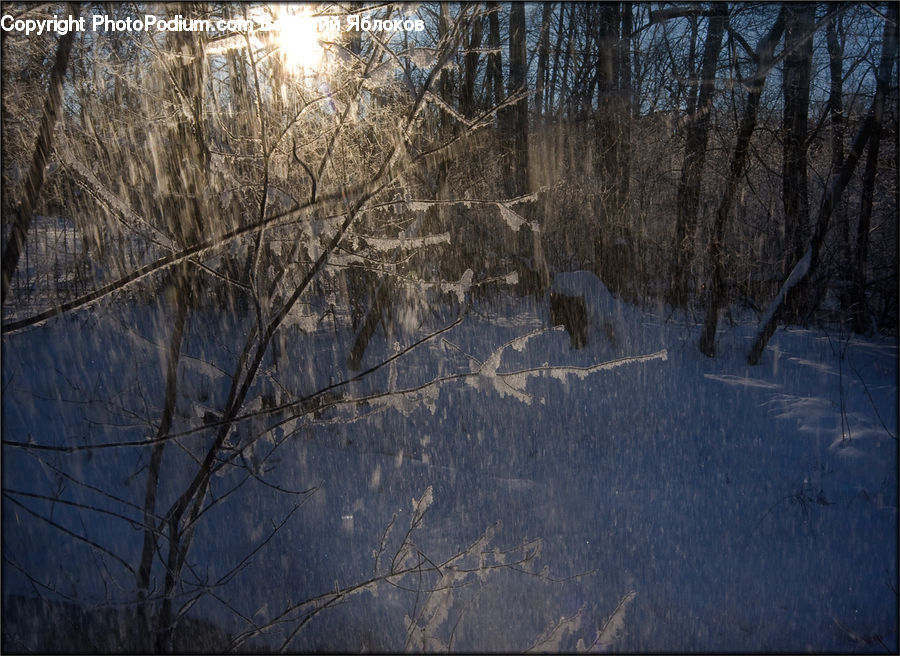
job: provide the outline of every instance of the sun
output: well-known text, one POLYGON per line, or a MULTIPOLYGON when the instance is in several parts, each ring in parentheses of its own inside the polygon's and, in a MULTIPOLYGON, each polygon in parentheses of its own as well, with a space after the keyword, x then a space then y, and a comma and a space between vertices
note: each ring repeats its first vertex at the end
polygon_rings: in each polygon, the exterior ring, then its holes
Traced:
POLYGON ((319 70, 323 64, 325 53, 322 40, 328 37, 328 33, 319 28, 321 24, 317 18, 305 12, 289 14, 285 12, 278 19, 278 48, 282 53, 288 66, 298 71, 309 72, 319 70))

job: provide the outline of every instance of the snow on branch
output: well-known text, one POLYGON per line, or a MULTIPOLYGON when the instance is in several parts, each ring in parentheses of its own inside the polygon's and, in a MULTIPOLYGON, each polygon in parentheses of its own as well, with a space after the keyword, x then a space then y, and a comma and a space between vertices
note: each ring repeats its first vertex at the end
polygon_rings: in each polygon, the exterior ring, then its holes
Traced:
POLYGON ((429 101, 433 103, 455 120, 470 130, 477 121, 471 121, 467 119, 448 104, 438 95, 429 90, 428 90, 426 94, 429 101))
POLYGON ((606 651, 617 641, 620 639, 624 631, 624 627, 625 613, 628 607, 637 595, 636 591, 631 591, 622 598, 614 612, 597 632, 596 638, 590 646, 586 646, 582 640, 578 641, 577 652, 583 652, 587 651, 594 652, 606 651))
POLYGON ((442 244, 450 244, 450 232, 445 232, 437 234, 420 237, 409 237, 399 236, 393 239, 387 238, 363 237, 366 244, 375 250, 383 252, 392 251, 399 248, 404 249, 411 249, 442 244))
MULTIPOLYGON (((494 391, 502 397, 508 395, 528 405, 534 399, 525 390, 528 380, 533 377, 548 375, 565 383, 568 375, 573 375, 582 380, 591 374, 627 365, 667 359, 667 349, 650 354, 625 357, 584 367, 561 365, 547 365, 508 372, 497 371, 503 349, 518 342, 523 342, 543 330, 519 337, 498 348, 481 364, 474 371, 450 374, 434 378, 422 384, 400 389, 395 389, 360 397, 344 397, 319 407, 319 412, 328 407, 370 405, 391 408, 407 416, 424 404, 434 412, 439 386, 455 380, 462 381, 476 389, 484 391, 494 391)), ((299 419, 299 414, 281 421, 280 424, 299 419)))
MULTIPOLYGON (((406 634, 405 649, 433 649, 450 650, 465 609, 457 610, 457 594, 474 584, 484 585, 490 575, 505 570, 536 577, 548 583, 557 583, 561 580, 551 578, 546 569, 535 573, 535 562, 541 554, 541 540, 525 540, 508 550, 492 545, 502 525, 499 521, 489 526, 475 539, 466 546, 446 557, 430 557, 413 537, 424 528, 424 517, 434 500, 433 489, 429 485, 419 499, 412 499, 412 512, 408 527, 386 570, 380 566, 397 514, 393 515, 375 554, 375 570, 370 577, 345 586, 336 581, 333 589, 289 606, 265 623, 258 623, 242 615, 237 616, 250 626, 234 637, 227 651, 237 650, 249 640, 286 625, 292 627, 280 646, 280 651, 286 651, 302 629, 322 611, 342 603, 352 596, 367 592, 376 596, 386 583, 387 591, 411 594, 414 604, 410 612, 405 617, 406 634)), ((591 570, 563 581, 595 573, 591 570)), ((552 629, 542 635, 552 635, 552 629)))
POLYGON ((566 376, 573 375, 582 380, 588 375, 600 371, 613 369, 624 365, 641 363, 654 360, 667 361, 667 348, 647 355, 629 356, 584 367, 550 365, 497 375, 509 377, 544 373, 548 373, 553 377, 565 381, 566 376))
POLYGON ((540 653, 559 652, 564 651, 562 642, 569 634, 580 630, 585 609, 585 605, 581 605, 583 606, 573 615, 569 617, 564 617, 555 625, 542 634, 532 646, 525 653, 540 653))
MULTIPOLYGON (((459 207, 468 209, 474 206, 498 206, 502 205, 508 209, 517 205, 536 202, 540 194, 548 191, 551 187, 543 186, 530 193, 514 197, 501 201, 494 199, 465 198, 461 199, 406 199, 397 197, 391 200, 371 204, 370 209, 375 210, 390 207, 396 208, 401 207, 408 211, 423 212, 432 207, 441 206, 459 207)), ((519 217, 521 221, 528 222, 523 218, 519 217)))
MULTIPOLYGON (((478 390, 495 392, 502 397, 508 395, 529 405, 534 397, 524 391, 530 378, 548 375, 565 383, 570 374, 582 380, 591 374, 628 365, 667 360, 667 350, 663 349, 654 353, 624 357, 583 367, 563 365, 547 365, 507 372, 498 371, 503 351, 509 347, 521 350, 529 339, 548 330, 540 329, 513 339, 497 348, 482 363, 471 357, 473 370, 438 376, 421 384, 398 389, 392 389, 359 397, 339 397, 317 406, 319 414, 329 407, 357 407, 365 404, 383 409, 393 409, 406 416, 425 405, 434 413, 440 386, 453 381, 461 381, 478 390)), ((269 430, 300 419, 309 412, 302 410, 282 419, 269 430)), ((295 402, 282 407, 296 406, 295 402)))

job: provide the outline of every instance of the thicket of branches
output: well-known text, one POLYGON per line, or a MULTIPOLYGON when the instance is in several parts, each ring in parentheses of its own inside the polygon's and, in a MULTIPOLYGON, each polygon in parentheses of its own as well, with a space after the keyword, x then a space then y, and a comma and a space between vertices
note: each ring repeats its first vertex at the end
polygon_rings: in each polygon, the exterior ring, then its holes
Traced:
MULTIPOLYGON (((763 323, 756 359, 777 321, 844 320, 859 332, 897 330, 897 10, 894 4, 795 5, 586 3, 466 4, 314 6, 319 15, 420 18, 425 32, 347 32, 329 36, 322 68, 299 75, 283 57, 275 35, 135 32, 3 35, 3 347, 14 350, 18 335, 61 322, 153 304, 167 317, 158 392, 128 387, 144 426, 122 438, 73 443, 60 436, 4 437, 4 451, 16 448, 77 490, 80 508, 113 515, 140 530, 139 544, 117 551, 86 532, 59 525, 66 538, 85 543, 130 578, 145 632, 159 649, 175 648, 175 629, 186 611, 234 575, 212 582, 197 574, 191 548, 208 512, 247 481, 267 485, 259 466, 306 421, 373 399, 348 396, 349 383, 364 378, 458 323, 470 300, 508 293, 542 295, 555 272, 588 268, 625 299, 707 312, 701 350, 713 356, 719 313, 736 302, 756 311, 763 323), (354 372, 323 387, 278 373, 289 343, 324 326, 350 331, 355 342, 337 357, 354 372), (187 338, 210 327, 239 338, 217 362, 226 382, 193 418, 178 413, 186 358, 212 359, 187 338), (138 472, 123 490, 99 487, 82 470, 84 457, 109 449, 138 472), (398 342, 390 359, 367 357, 367 347, 379 329, 398 342)), ((279 8, 211 3, 155 6, 4 4, 4 13, 25 17, 96 13, 124 17, 153 12, 197 18, 248 17, 279 8)), ((64 494, 4 486, 4 502, 49 523, 64 494)), ((301 628, 315 612, 354 591, 342 589, 286 610, 282 623, 301 628)), ((282 492, 296 510, 313 491, 302 486, 282 492)), ((399 558, 418 572, 442 570, 410 553, 399 558)), ((59 593, 52 582, 8 559, 38 586, 59 593)), ((376 573, 385 581, 414 571, 393 567, 376 573)), ((446 635, 433 645, 410 633, 414 646, 449 646, 446 635)), ((264 630, 249 622, 239 641, 264 630)), ((290 518, 290 510, 273 524, 272 535, 290 518)), ((420 589, 437 596, 442 588, 430 584, 420 589)))
MULTIPOLYGON (((264 246, 255 225, 310 200, 313 186, 320 192, 315 208, 327 214, 340 177, 361 185, 392 157, 393 183, 403 200, 507 199, 538 190, 537 200, 517 210, 539 234, 539 256, 527 230, 514 235, 479 226, 497 224, 497 207, 432 207, 426 220, 439 235, 449 227, 464 237, 434 256, 451 276, 469 267, 460 260, 474 254, 484 272, 514 263, 524 291, 547 284, 546 269, 593 269, 610 288, 636 301, 658 300, 701 310, 737 302, 762 311, 820 231, 823 257, 785 318, 790 321, 848 320, 857 332, 896 329, 896 79, 890 4, 804 5, 800 8, 750 5, 536 4, 511 14, 507 5, 421 6, 425 33, 345 34, 334 45, 343 53, 332 60, 327 93, 320 84, 299 84, 273 52, 278 44, 255 42, 256 55, 220 35, 155 38, 121 32, 75 39, 67 86, 45 187, 29 202, 29 170, 52 77, 55 39, 3 35, 17 50, 4 63, 5 236, 10 234, 15 213, 64 215, 73 238, 62 241, 79 266, 8 275, 18 298, 4 307, 8 316, 24 316, 49 301, 69 300, 97 284, 99 271, 84 270, 100 258, 106 282, 196 242, 212 244, 231 227, 264 246), (152 157, 147 168, 126 162, 132 149, 159 154, 177 141, 203 173, 179 177, 178 193, 150 193, 156 176, 165 190, 181 164, 152 157), (816 214, 835 174, 848 173, 828 221, 816 214), (186 211, 217 216, 207 225, 182 226, 173 216, 186 211), (504 262, 495 268, 484 253, 462 253, 474 237, 504 262), (170 209, 194 191, 202 188, 204 207, 170 209), (163 54, 181 50, 194 62, 174 68, 163 54), (876 120, 853 156, 853 141, 871 117, 876 120), (109 114, 141 119, 110 125, 109 114), (393 130, 405 110, 416 120, 393 130), (771 30, 771 53, 757 49, 771 30), (433 71, 427 94, 415 96, 433 71), (161 102, 148 112, 148 93, 161 102), (327 114, 354 106, 344 118, 327 114), (447 147, 431 153, 437 139, 447 147)), ((184 10, 188 17, 244 17, 253 10, 214 6, 184 10)), ((353 284, 372 290, 364 265, 353 284)), ((400 4, 371 16, 406 16, 400 4)), ((39 256, 44 230, 31 237, 35 261, 39 256)), ((323 5, 317 12, 347 15, 339 5, 323 5)), ((245 256, 233 240, 224 246, 237 259, 245 256)), ((379 234, 370 211, 362 219, 379 234)))

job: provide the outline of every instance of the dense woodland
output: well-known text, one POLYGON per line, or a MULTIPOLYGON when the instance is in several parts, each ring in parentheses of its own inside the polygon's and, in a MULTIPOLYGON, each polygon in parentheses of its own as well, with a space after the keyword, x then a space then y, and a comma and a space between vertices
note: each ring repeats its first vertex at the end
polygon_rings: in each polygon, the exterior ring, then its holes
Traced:
MULTIPOLYGON (((161 388, 152 393, 137 498, 128 516, 142 527, 140 547, 124 559, 157 649, 179 648, 174 628, 183 611, 196 519, 205 512, 218 468, 244 461, 234 428, 248 413, 290 411, 297 418, 320 412, 338 397, 334 386, 273 393, 260 383, 261 372, 278 364, 298 332, 341 324, 355 336, 351 347, 338 355, 358 377, 375 367, 365 354, 374 336, 385 334, 406 349, 411 326, 454 315, 470 298, 499 303, 509 295, 543 302, 557 273, 588 269, 622 300, 705 325, 696 348, 715 358, 717 326, 750 312, 760 327, 747 359, 755 364, 778 325, 840 326, 860 334, 896 335, 898 308, 898 8, 896 2, 840 3, 613 2, 609 3, 326 3, 304 6, 215 3, 81 3, 3 3, 2 12, 18 19, 105 14, 116 20, 150 14, 202 19, 273 17, 300 11, 320 17, 420 20, 423 29, 321 31, 318 62, 293 63, 279 32, 72 31, 66 34, 2 32, 3 349, 15 349, 17 335, 119 308, 160 304, 166 314, 161 388), (216 410, 187 428, 176 412, 180 363, 192 325, 212 317, 233 327, 227 386, 216 410), (203 441, 189 448, 193 466, 166 477, 175 429, 202 430, 203 441)), ((48 448, 65 453, 68 446, 44 436, 48 448)))
MULTIPOLYGON (((291 276, 266 243, 297 218, 360 206, 332 248, 346 259, 350 301, 365 306, 356 286, 402 285, 402 279, 456 280, 467 267, 475 271, 474 285, 487 288, 498 275, 518 274, 517 290, 529 293, 545 288, 553 271, 587 268, 624 298, 701 310, 711 328, 722 309, 735 302, 764 309, 809 248, 810 265, 777 319, 851 321, 856 332, 896 329, 896 38, 890 3, 799 4, 543 3, 425 5, 315 7, 316 15, 421 18, 424 31, 328 33, 321 69, 296 71, 278 56, 279 40, 211 33, 91 32, 26 37, 4 32, 4 299, 12 293, 4 311, 23 325, 34 311, 98 288, 156 261, 177 288, 216 287, 232 299, 260 304, 259 278, 291 276), (58 254, 28 240, 34 216, 59 216, 74 237, 73 252, 58 254), (371 249, 364 237, 393 238, 402 230, 407 238, 426 239, 452 232, 449 243, 391 254, 371 249), (57 259, 31 277, 15 274, 28 253, 57 259), (199 267, 182 263, 189 248, 218 259, 199 267), (399 218, 411 201, 432 203, 423 216, 399 218), (501 209, 519 198, 512 233, 501 209)), ((249 17, 254 9, 190 4, 159 7, 165 13, 193 18, 249 17)), ((56 16, 62 4, 32 8, 10 5, 4 11, 18 17, 56 16)), ((125 3, 111 17, 140 16, 141 7, 125 3)), ((134 288, 160 288, 159 276, 134 288)), ((703 352, 716 350, 707 335, 703 352)))

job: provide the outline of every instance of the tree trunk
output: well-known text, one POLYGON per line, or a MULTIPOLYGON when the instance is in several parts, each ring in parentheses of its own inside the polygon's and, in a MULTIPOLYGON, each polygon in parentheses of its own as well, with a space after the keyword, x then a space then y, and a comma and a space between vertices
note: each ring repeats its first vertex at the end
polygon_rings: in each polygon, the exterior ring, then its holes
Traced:
MULTIPOLYGON (((618 168, 621 123, 618 114, 616 80, 617 61, 615 56, 618 37, 618 7, 612 3, 599 6, 599 31, 597 35, 598 51, 596 62, 596 69, 598 96, 598 108, 596 114, 596 120, 598 151, 595 155, 594 165, 599 187, 599 209, 598 224, 594 226, 595 238, 602 240, 603 232, 617 213, 618 197, 617 190, 620 178, 618 168)), ((601 252, 594 252, 593 263, 604 259, 601 252)))
MULTIPOLYGON (((830 88, 828 101, 831 129, 831 171, 842 170, 844 163, 844 121, 842 85, 843 81, 843 45, 842 41, 843 27, 843 13, 838 10, 826 26, 826 41, 829 57, 830 88)), ((847 284, 852 279, 851 260, 850 222, 846 210, 846 203, 842 199, 835 208, 835 220, 841 232, 839 250, 842 284, 840 298, 842 308, 849 314, 852 303, 851 294, 847 284)))
POLYGON ((488 37, 490 50, 487 66, 486 81, 489 92, 493 95, 491 105, 499 105, 503 100, 503 84, 502 61, 500 32, 498 11, 500 6, 494 5, 489 8, 489 33, 488 37))
POLYGON ((620 129, 621 141, 620 155, 621 207, 624 216, 628 216, 631 162, 631 143, 630 139, 633 110, 632 103, 632 88, 630 51, 632 32, 632 2, 623 2, 620 13, 621 23, 621 34, 618 40, 618 83, 619 115, 622 122, 620 129))
POLYGON ((561 4, 559 12, 559 26, 555 46, 552 70, 550 76, 550 88, 545 94, 547 107, 546 114, 556 116, 560 108, 556 106, 558 96, 557 91, 557 83, 560 66, 560 57, 562 53, 563 38, 565 33, 564 29, 567 4, 561 4))
POLYGON ((784 108, 782 126, 784 136, 782 168, 782 194, 784 211, 785 243, 783 270, 786 277, 803 254, 809 222, 809 212, 807 164, 807 127, 809 110, 810 78, 812 55, 812 34, 815 15, 815 4, 786 2, 784 6, 785 20, 785 55, 783 81, 784 108))
POLYGON ((750 82, 750 87, 733 154, 725 189, 716 214, 709 249, 709 255, 712 268, 712 286, 703 331, 699 344, 700 351, 709 357, 715 357, 715 338, 719 310, 724 300, 725 283, 724 266, 724 242, 727 219, 731 209, 739 181, 744 172, 749 155, 751 138, 756 126, 759 105, 767 74, 771 68, 774 50, 784 29, 784 10, 783 6, 772 28, 759 43, 754 54, 757 64, 756 72, 750 82))
MULTIPOLYGON (((52 71, 40 126, 33 153, 33 157, 26 181, 24 198, 17 210, 2 257, 2 278, 0 284, 0 304, 6 303, 11 281, 17 267, 19 258, 26 242, 27 235, 44 181, 44 173, 47 166, 52 148, 53 132, 61 110, 63 84, 74 39, 74 32, 70 31, 61 37, 57 46, 55 61, 52 71)), ((70 8, 72 16, 77 14, 77 10, 70 8)))
POLYGON ((525 3, 512 2, 510 10, 509 59, 509 94, 520 96, 513 106, 507 109, 505 123, 513 148, 512 166, 507 181, 507 196, 512 197, 527 193, 530 187, 528 145, 527 59, 525 13, 525 3))
POLYGON ((868 332, 869 326, 866 293, 866 269, 868 258, 868 236, 870 231, 875 181, 877 170, 881 131, 884 109, 884 101, 887 94, 896 53, 898 9, 896 3, 891 3, 888 9, 887 24, 892 27, 892 33, 888 34, 886 29, 882 57, 878 72, 878 87, 872 111, 874 121, 873 132, 869 141, 867 159, 863 179, 863 185, 856 239, 853 284, 853 331, 860 334, 868 332), (894 42, 894 53, 888 52, 887 47, 890 42, 894 42))
MULTIPOLYGON (((690 44, 688 56, 688 73, 689 77, 688 96, 686 110, 686 115, 689 117, 695 115, 698 102, 699 86, 699 73, 696 67, 696 55, 699 30, 699 16, 692 15, 687 18, 690 22, 690 44)), ((709 40, 709 36, 707 36, 707 41, 709 40)))
POLYGON ((701 183, 711 121, 712 98, 715 90, 716 69, 728 15, 728 6, 724 3, 714 3, 709 22, 700 75, 699 88, 694 114, 687 117, 688 123, 684 162, 678 187, 676 207, 676 230, 674 250, 676 254, 676 264, 669 301, 678 306, 684 306, 686 302, 687 276, 693 256, 693 246, 698 216, 701 183))
MULTIPOLYGON (((151 610, 145 602, 149 587, 153 561, 158 545, 158 534, 165 527, 156 525, 156 504, 162 459, 165 448, 165 442, 157 442, 151 448, 151 455, 145 489, 144 514, 144 535, 142 552, 136 576, 136 583, 141 606, 142 619, 149 636, 153 631, 151 610)), ((190 303, 190 284, 187 265, 178 266, 175 272, 177 295, 175 315, 167 360, 167 368, 163 409, 156 435, 157 440, 165 436, 170 432, 175 410, 177 386, 177 370, 180 358, 184 329, 190 303)))
MULTIPOLYGON (((168 72, 174 85, 172 103, 180 109, 166 135, 169 147, 160 179, 168 232, 183 249, 202 242, 208 231, 208 219, 204 196, 207 191, 210 153, 205 140, 204 117, 204 100, 205 76, 202 37, 186 32, 171 32, 168 36, 168 46, 176 55, 168 72)), ((166 386, 166 399, 160 423, 159 438, 167 433, 171 425, 172 400, 177 382, 176 374, 183 331, 196 286, 196 273, 188 260, 172 272, 176 299, 176 319, 171 339, 166 386)), ((182 536, 175 525, 169 522, 168 551, 163 602, 156 622, 155 643, 157 651, 171 651, 174 623, 172 606, 180 580, 180 566, 173 567, 183 556, 182 536)), ((160 468, 165 443, 159 443, 151 447, 151 459, 145 494, 145 518, 156 516, 157 487, 162 482, 160 468)), ((149 578, 143 582, 144 568, 152 564, 152 553, 147 552, 149 546, 154 552, 158 534, 148 535, 145 531, 144 548, 138 574, 140 596, 149 588, 149 578)), ((179 11, 189 18, 197 15, 198 8, 185 4, 179 6, 179 11)))
POLYGON ((563 61, 563 70, 559 95, 560 113, 562 113, 562 108, 564 101, 566 105, 566 116, 571 119, 573 115, 571 104, 571 99, 572 95, 568 83, 568 78, 571 60, 574 56, 574 45, 576 18, 575 15, 576 5, 573 3, 569 5, 570 10, 569 19, 569 27, 567 31, 568 37, 566 52, 563 61), (564 97, 567 92, 569 97, 564 97))
POLYGON ((385 275, 379 283, 372 306, 369 310, 349 354, 347 362, 351 370, 358 371, 361 367, 361 363, 366 349, 379 324, 390 306, 393 286, 389 277, 385 275))
POLYGON ((630 90, 625 82, 625 68, 630 66, 627 50, 629 41, 621 38, 620 29, 623 23, 623 9, 616 3, 599 5, 599 30, 597 36, 598 50, 596 69, 598 107, 594 116, 598 152, 594 156, 594 170, 598 182, 599 210, 596 223, 593 227, 595 243, 593 265, 600 278, 614 291, 619 291, 628 281, 631 258, 632 240, 629 229, 630 125, 630 90))
POLYGON ((853 300, 852 305, 853 331, 858 334, 865 334, 869 332, 870 326, 866 294, 866 268, 868 257, 868 235, 870 230, 874 188, 878 160, 881 121, 878 120, 868 144, 868 150, 863 178, 859 218, 857 227, 855 256, 853 266, 853 300))
POLYGON ((470 119, 475 114, 475 84, 478 71, 479 55, 477 49, 481 46, 483 22, 481 16, 473 12, 466 45, 466 53, 464 59, 464 77, 460 92, 460 103, 462 115, 470 119))
POLYGON ((535 115, 540 122, 544 111, 544 95, 547 84, 549 56, 549 41, 550 21, 552 13, 552 2, 544 2, 543 7, 541 25, 541 30, 539 38, 537 71, 534 106, 535 110, 535 115))
MULTIPOLYGON (((441 70, 438 82, 438 92, 441 98, 452 107, 453 105, 452 99, 454 91, 454 77, 451 71, 446 68, 441 70)), ((440 9, 438 31, 440 41, 447 38, 450 28, 451 19, 448 2, 440 2, 440 9)), ((447 118, 450 130, 456 130, 459 126, 453 118, 447 118)))

